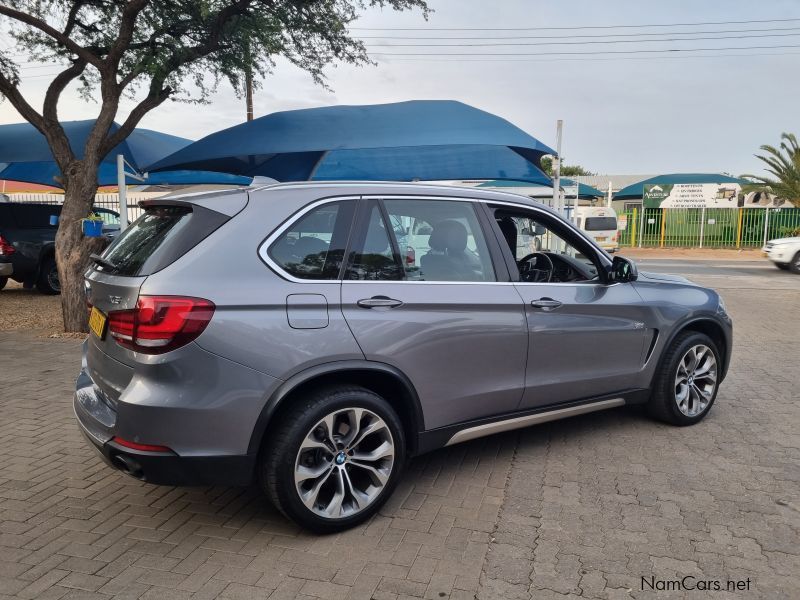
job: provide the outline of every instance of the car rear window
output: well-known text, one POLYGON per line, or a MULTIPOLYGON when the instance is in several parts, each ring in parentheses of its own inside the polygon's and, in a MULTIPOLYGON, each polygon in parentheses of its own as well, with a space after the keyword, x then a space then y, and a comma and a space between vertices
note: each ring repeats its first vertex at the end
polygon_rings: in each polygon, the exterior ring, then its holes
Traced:
POLYGON ((103 254, 103 264, 96 265, 99 270, 123 276, 145 276, 161 270, 182 256, 226 221, 228 217, 218 212, 201 207, 177 206, 149 206, 143 214, 126 229, 103 254))
POLYGON ((587 217, 585 223, 584 229, 587 231, 592 231, 617 230, 617 219, 614 217, 587 217))

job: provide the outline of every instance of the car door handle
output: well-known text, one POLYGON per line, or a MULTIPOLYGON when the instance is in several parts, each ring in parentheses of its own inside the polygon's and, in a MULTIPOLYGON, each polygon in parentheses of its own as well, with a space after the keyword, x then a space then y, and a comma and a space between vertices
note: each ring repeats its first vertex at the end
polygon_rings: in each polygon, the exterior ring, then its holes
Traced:
POLYGON ((547 297, 546 297, 531 301, 531 306, 538 308, 541 308, 545 310, 552 310, 557 308, 561 306, 563 302, 547 297))
POLYGON ((393 308, 401 306, 403 302, 399 300, 393 299, 386 296, 375 296, 370 298, 358 300, 357 305, 363 308, 393 308))

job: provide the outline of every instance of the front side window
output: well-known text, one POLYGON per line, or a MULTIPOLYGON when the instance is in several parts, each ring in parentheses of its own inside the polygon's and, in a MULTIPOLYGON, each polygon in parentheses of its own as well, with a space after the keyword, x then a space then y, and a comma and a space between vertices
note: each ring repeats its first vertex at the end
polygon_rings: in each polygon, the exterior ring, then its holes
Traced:
POLYGON ((404 279, 423 281, 469 281, 478 282, 495 281, 495 275, 488 248, 472 202, 445 200, 384 200, 386 211, 392 224, 392 233, 395 237, 400 256, 404 279))
POLYGON ((576 243, 566 229, 552 226, 548 221, 528 212, 499 209, 495 213, 497 224, 513 256, 518 268, 520 281, 524 282, 543 283, 550 282, 555 283, 584 282, 598 280, 598 269, 591 256, 583 252, 581 248, 587 244, 576 243))
POLYGON ((338 279, 355 208, 355 200, 343 200, 319 205, 292 223, 275 241, 268 250, 269 257, 289 274, 299 279, 324 280, 333 280, 338 279))

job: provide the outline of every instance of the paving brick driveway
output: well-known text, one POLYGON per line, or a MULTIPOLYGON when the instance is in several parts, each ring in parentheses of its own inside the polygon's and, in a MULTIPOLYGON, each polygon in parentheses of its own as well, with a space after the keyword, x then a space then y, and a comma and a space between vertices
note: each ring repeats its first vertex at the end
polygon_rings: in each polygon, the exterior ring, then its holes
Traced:
POLYGON ((269 507, 255 490, 223 488, 170 488, 144 485, 108 469, 91 454, 73 424, 70 397, 78 359, 78 341, 42 339, 23 332, 0 333, 0 598, 393 598, 548 598, 688 597, 796 598, 800 592, 800 484, 799 395, 800 294, 793 279, 785 289, 764 289, 770 283, 721 279, 708 282, 721 287, 736 321, 736 353, 731 373, 710 416, 696 428, 676 429, 651 422, 635 412, 620 409, 488 438, 436 452, 415 461, 394 497, 371 523, 341 535, 317 537, 299 531, 269 507), (749 592, 642 592, 641 576, 663 581, 685 576, 722 581, 750 579, 749 592))

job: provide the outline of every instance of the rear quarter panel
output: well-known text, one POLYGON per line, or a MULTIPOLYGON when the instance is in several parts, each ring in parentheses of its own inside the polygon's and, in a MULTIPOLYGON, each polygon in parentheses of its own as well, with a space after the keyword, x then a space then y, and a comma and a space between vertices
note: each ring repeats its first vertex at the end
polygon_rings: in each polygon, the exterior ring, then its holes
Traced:
POLYGON ((319 190, 266 190, 252 192, 247 207, 188 253, 167 268, 147 278, 142 287, 141 294, 174 294, 194 296, 211 300, 217 307, 209 325, 196 342, 203 349, 276 378, 284 379, 304 369, 323 362, 364 358, 343 317, 340 307, 340 282, 310 282, 297 283, 285 280, 270 269, 258 256, 258 247, 271 232, 303 206, 319 198, 319 190), (287 314, 287 296, 298 293, 322 295, 327 301, 329 321, 327 327, 305 329, 291 328, 287 314))

